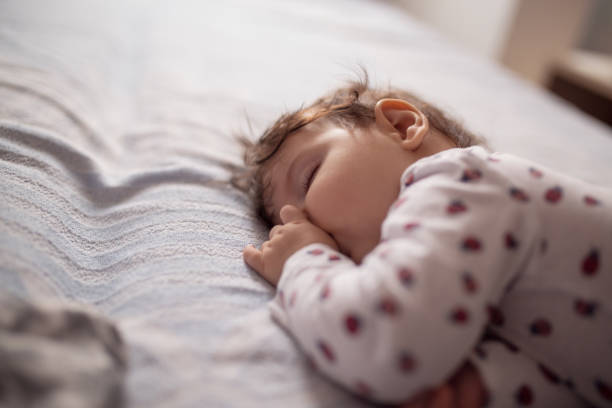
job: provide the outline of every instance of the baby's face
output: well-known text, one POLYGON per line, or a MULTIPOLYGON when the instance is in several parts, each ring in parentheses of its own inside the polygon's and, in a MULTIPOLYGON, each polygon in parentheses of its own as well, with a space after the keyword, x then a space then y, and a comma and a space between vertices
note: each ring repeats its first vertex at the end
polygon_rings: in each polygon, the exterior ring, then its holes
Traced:
POLYGON ((381 225, 390 207, 399 194, 401 173, 415 160, 415 156, 400 147, 398 142, 384 134, 375 126, 349 131, 325 121, 315 121, 288 137, 279 150, 267 165, 265 178, 270 184, 267 200, 272 206, 274 224, 280 224, 279 210, 286 204, 291 204, 305 211, 311 222, 330 234, 338 244, 341 251, 358 263, 377 245, 380 239, 381 225))

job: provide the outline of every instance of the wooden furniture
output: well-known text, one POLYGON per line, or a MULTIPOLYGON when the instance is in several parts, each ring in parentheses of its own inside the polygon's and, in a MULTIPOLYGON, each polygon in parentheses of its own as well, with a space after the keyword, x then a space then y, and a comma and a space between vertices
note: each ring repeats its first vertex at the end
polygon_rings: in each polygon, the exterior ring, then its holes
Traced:
POLYGON ((573 51, 554 65, 548 83, 548 88, 554 93, 570 102, 588 114, 612 126, 612 56, 585 51, 573 51))

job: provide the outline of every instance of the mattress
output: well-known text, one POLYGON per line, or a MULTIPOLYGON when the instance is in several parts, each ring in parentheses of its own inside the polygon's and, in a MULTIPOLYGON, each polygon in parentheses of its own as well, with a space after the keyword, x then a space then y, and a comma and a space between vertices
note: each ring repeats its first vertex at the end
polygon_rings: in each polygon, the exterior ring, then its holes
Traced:
POLYGON ((262 243, 268 232, 252 211, 247 198, 229 185, 230 171, 241 163, 240 150, 232 135, 243 132, 255 137, 277 116, 352 78, 360 65, 367 69, 374 84, 404 87, 448 111, 497 150, 517 154, 596 184, 612 187, 612 132, 606 127, 496 65, 457 46, 416 21, 389 2, 369 0, 280 0, 207 2, 191 0, 52 0, 1 0, 0 15, 0 287, 27 300, 50 299, 90 307, 114 321, 128 347, 129 363, 124 385, 129 407, 354 407, 369 406, 322 378, 308 363, 289 337, 270 319, 267 306, 274 290, 245 265, 240 252, 247 243, 262 243))

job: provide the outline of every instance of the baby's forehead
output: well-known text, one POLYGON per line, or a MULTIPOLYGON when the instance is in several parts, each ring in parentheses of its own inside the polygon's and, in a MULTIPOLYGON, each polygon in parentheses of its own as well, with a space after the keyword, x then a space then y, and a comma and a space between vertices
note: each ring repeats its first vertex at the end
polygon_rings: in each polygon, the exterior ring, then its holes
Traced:
POLYGON ((308 124, 293 132, 288 135, 281 141, 279 146, 275 153, 262 165, 262 174, 266 177, 268 177, 281 167, 285 167, 290 164, 297 154, 310 143, 314 142, 314 136, 323 131, 329 126, 322 121, 316 121, 308 124))

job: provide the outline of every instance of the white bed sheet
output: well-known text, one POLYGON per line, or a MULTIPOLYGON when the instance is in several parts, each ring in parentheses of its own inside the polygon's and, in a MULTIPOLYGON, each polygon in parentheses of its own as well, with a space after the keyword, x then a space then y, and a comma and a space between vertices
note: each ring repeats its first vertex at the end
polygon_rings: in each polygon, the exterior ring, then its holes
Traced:
POLYGON ((150 0, 107 1, 103 0, 1 0, 0 7, 0 286, 31 300, 46 297, 89 304, 116 320, 130 347, 130 367, 126 386, 131 407, 246 407, 348 407, 367 406, 318 376, 279 328, 269 318, 266 305, 273 291, 242 264, 241 251, 246 243, 261 242, 267 234, 242 195, 228 187, 228 166, 240 163, 239 150, 228 135, 247 128, 246 112, 258 132, 280 113, 312 100, 349 76, 360 63, 368 69, 375 84, 391 83, 411 90, 461 118, 467 127, 486 137, 492 147, 532 159, 592 182, 612 187, 612 132, 564 103, 528 85, 497 66, 452 45, 387 2, 359 0, 232 0, 221 2, 150 0))

